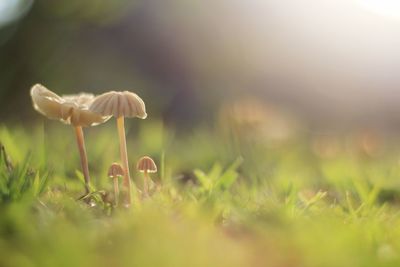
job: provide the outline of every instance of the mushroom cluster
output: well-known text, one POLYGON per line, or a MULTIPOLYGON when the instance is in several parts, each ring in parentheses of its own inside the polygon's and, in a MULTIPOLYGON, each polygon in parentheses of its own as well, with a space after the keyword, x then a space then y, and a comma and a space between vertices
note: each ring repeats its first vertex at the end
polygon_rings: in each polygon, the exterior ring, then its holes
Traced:
MULTIPOLYGON (((85 194, 90 194, 90 179, 87 156, 84 141, 83 127, 87 127, 97 125, 105 122, 112 117, 116 117, 120 148, 120 153, 122 166, 117 163, 113 163, 109 169, 108 176, 113 178, 115 203, 117 205, 119 194, 118 177, 123 176, 123 190, 126 207, 131 204, 131 181, 129 165, 124 122, 124 118, 131 118, 135 117, 145 119, 147 116, 143 100, 137 95, 131 92, 127 91, 120 92, 112 91, 96 96, 84 93, 73 95, 60 96, 52 92, 40 84, 36 84, 31 89, 31 95, 34 109, 43 115, 50 119, 58 120, 74 127, 81 161, 82 169, 85 181, 85 194)), ((137 167, 139 171, 144 172, 144 195, 148 197, 149 181, 148 173, 156 171, 156 166, 153 160, 148 157, 144 157, 139 160, 137 167)))
POLYGON ((94 100, 89 109, 93 112, 102 116, 108 117, 109 116, 114 116, 117 121, 117 126, 120 145, 120 151, 121 159, 124 171, 124 181, 123 181, 127 205, 131 204, 131 182, 127 150, 124 120, 125 117, 131 118, 136 117, 143 119, 147 117, 143 100, 137 95, 128 91, 121 92, 111 91, 98 96, 94 100))

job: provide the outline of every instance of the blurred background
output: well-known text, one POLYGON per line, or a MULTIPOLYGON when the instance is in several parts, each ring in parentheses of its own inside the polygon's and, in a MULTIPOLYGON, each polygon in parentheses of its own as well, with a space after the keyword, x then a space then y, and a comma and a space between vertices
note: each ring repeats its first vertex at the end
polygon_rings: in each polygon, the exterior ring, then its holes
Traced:
POLYGON ((0 0, 0 118, 2 122, 23 124, 39 117, 32 111, 29 89, 34 83, 41 83, 59 94, 69 94, 83 91, 99 93, 109 90, 130 90, 139 94, 146 103, 150 118, 161 118, 168 124, 184 130, 199 124, 212 124, 216 117, 226 122, 229 116, 241 119, 251 118, 258 123, 271 123, 279 136, 295 121, 299 126, 316 131, 345 131, 357 129, 372 131, 396 131, 400 125, 400 4, 394 0, 246 0, 189 1, 177 0, 114 1, 92 0, 53 1, 49 0, 0 0))

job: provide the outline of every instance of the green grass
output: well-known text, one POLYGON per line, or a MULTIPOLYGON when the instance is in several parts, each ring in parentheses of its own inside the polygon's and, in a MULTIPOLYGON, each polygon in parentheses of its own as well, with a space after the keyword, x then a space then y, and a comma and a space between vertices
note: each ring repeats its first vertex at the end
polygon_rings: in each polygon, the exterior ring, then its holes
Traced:
MULTIPOLYGON (((153 176, 154 181, 161 184, 161 189, 140 203, 136 201, 130 209, 112 207, 98 198, 95 207, 78 200, 83 192, 77 148, 71 128, 52 121, 36 128, 0 126, 0 141, 4 147, 0 157, 0 266, 52 267, 57 266, 263 266, 400 266, 400 182, 399 147, 395 144, 378 156, 371 157, 359 151, 344 150, 326 159, 312 152, 312 137, 301 135, 278 144, 257 136, 236 135, 210 127, 201 127, 183 136, 163 128, 161 122, 140 122, 132 121, 128 130, 128 151, 135 184, 141 188, 141 175, 134 171, 135 162, 140 156, 148 155, 154 158, 159 167, 159 173, 153 176)), ((111 191, 112 184, 106 173, 110 164, 119 159, 117 134, 112 122, 85 130, 93 189, 111 191)))

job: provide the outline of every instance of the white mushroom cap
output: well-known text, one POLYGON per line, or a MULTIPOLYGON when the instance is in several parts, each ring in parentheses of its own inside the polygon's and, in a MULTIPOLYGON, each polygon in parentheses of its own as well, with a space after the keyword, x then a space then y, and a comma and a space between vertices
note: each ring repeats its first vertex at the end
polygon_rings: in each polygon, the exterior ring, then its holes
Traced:
POLYGON ((141 172, 145 172, 146 171, 149 173, 153 173, 157 172, 157 167, 155 163, 150 157, 146 156, 140 158, 137 164, 137 170, 141 172))
POLYGON ((35 110, 50 119, 60 120, 62 123, 69 124, 76 126, 80 126, 84 127, 97 125, 108 120, 110 117, 103 116, 89 111, 89 106, 94 98, 94 96, 90 94, 85 94, 62 96, 61 97, 39 84, 37 84, 32 87, 30 92, 35 110))
POLYGON ((111 91, 98 96, 97 96, 90 105, 89 110, 104 116, 113 116, 117 118, 122 116, 125 117, 137 117, 143 119, 145 119, 147 116, 145 108, 145 104, 141 98, 137 95, 133 93, 128 91, 119 92, 111 91))

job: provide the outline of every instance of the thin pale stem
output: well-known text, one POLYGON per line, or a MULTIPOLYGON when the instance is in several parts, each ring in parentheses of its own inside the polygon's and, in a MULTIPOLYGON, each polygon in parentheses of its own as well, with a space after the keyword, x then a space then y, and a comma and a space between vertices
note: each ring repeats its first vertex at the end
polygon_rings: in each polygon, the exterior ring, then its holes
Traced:
POLYGON ((114 177, 113 178, 114 186, 114 190, 115 206, 119 205, 118 204, 119 196, 119 190, 118 177, 116 176, 114 177))
POLYGON ((85 183, 85 192, 87 195, 90 191, 90 185, 89 187, 90 182, 90 178, 88 164, 87 156, 85 147, 83 130, 81 126, 75 126, 74 128, 75 130, 76 138, 78 146, 80 157, 82 170, 83 172, 85 183))
POLYGON ((117 118, 117 125, 119 137, 120 147, 120 151, 122 164, 124 171, 124 176, 123 183, 124 189, 126 196, 125 202, 126 206, 131 204, 131 182, 129 169, 129 165, 127 151, 126 140, 124 122, 124 116, 123 118, 122 116, 117 118))
POLYGON ((145 170, 144 173, 143 188, 143 192, 145 197, 148 197, 149 195, 149 179, 147 170, 145 170))

